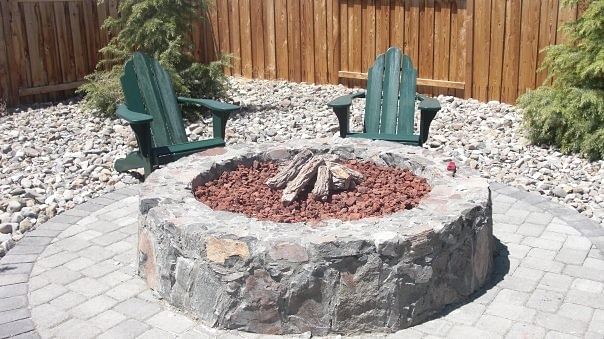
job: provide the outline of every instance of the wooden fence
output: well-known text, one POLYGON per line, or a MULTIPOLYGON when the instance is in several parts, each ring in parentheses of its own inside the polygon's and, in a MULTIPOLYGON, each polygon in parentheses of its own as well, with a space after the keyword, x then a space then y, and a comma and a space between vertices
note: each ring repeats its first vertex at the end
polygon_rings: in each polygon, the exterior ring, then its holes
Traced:
MULTIPOLYGON (((481 100, 499 100, 512 103, 522 93, 541 84, 547 75, 537 70, 543 56, 539 51, 548 45, 560 42, 564 38, 558 31, 559 25, 580 15, 580 8, 562 8, 558 0, 213 0, 205 20, 195 25, 192 34, 195 44, 194 54, 201 61, 213 60, 221 53, 233 54, 233 67, 226 70, 228 74, 265 79, 283 79, 299 82, 344 84, 350 86, 363 86, 365 73, 377 54, 382 53, 390 46, 398 46, 410 55, 419 73, 420 91, 430 94, 442 93, 475 98, 481 100)), ((109 15, 117 15, 117 0, 107 0, 99 5, 93 0, 0 0, 0 46, 7 46, 0 50, 0 95, 10 103, 53 100, 70 94, 94 68, 98 60, 98 49, 107 43, 111 34, 100 29, 100 24, 109 15)))
POLYGON ((11 103, 51 100, 63 97, 81 84, 83 77, 94 69, 98 56, 97 50, 105 45, 108 40, 107 34, 99 29, 101 23, 109 14, 117 15, 117 2, 111 1, 97 7, 95 0, 65 2, 59 1, 0 0, 0 45, 7 46, 0 51, 0 93, 11 103))

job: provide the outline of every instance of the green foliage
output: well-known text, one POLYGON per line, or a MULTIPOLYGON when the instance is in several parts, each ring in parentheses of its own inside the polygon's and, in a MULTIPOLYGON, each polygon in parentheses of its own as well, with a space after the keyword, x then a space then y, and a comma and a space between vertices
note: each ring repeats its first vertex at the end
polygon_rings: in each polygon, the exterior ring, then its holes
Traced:
POLYGON ((85 93, 84 107, 105 116, 111 115, 115 110, 117 104, 123 100, 123 95, 119 78, 122 72, 121 67, 115 67, 107 71, 98 71, 87 76, 86 77, 86 81, 77 91, 85 93))
POLYGON ((193 45, 189 35, 193 23, 201 18, 199 14, 205 12, 207 0, 122 0, 118 8, 120 15, 116 18, 110 17, 105 20, 103 27, 111 32, 118 32, 101 51, 103 58, 97 66, 97 71, 87 77, 88 82, 79 89, 85 94, 86 105, 103 115, 113 114, 116 104, 123 100, 119 80, 124 64, 134 51, 141 51, 158 59, 160 63, 171 75, 177 95, 210 98, 222 97, 226 90, 226 78, 222 70, 229 65, 229 59, 225 57, 206 65, 195 62, 192 52, 193 45))
POLYGON ((579 0, 564 0, 565 5, 588 5, 581 18, 564 26, 563 31, 569 39, 566 43, 545 48, 546 55, 542 67, 550 73, 547 83, 551 80, 552 84, 542 86, 534 91, 530 91, 519 98, 518 103, 524 110, 524 124, 528 131, 530 139, 535 143, 556 145, 564 152, 579 152, 593 160, 604 159, 604 0, 583 1, 579 0))

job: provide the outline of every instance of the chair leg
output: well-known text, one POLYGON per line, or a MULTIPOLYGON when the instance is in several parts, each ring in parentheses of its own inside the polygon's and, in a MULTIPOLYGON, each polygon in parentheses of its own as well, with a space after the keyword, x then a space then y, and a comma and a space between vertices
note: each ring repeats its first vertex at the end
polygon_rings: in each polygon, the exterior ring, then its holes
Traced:
POLYGON ((213 117, 213 134, 214 138, 219 138, 223 140, 225 140, 225 134, 226 126, 230 113, 228 112, 216 112, 212 111, 213 117))
POLYGON ((135 151, 128 154, 125 158, 117 159, 114 163, 114 167, 116 171, 121 172, 125 172, 134 169, 141 168, 145 167, 146 159, 141 155, 139 151, 135 151))
POLYGON ((349 106, 345 106, 347 107, 334 107, 334 112, 336 115, 338 120, 340 137, 344 138, 348 135, 349 129, 348 125, 349 123, 349 106))
POLYGON ((143 180, 150 175, 154 168, 154 163, 151 158, 147 158, 141 155, 140 151, 135 151, 128 154, 125 158, 117 159, 114 163, 114 169, 121 173, 140 168, 143 168, 144 170, 143 180))
POLYGON ((131 125, 131 128, 134 130, 139 147, 139 151, 142 163, 139 167, 143 167, 144 171, 144 178, 148 177, 154 169, 155 161, 152 138, 150 126, 149 124, 140 124, 138 125, 131 125))
POLYGON ((146 158, 145 161, 145 163, 143 167, 144 169, 144 177, 143 181, 151 174, 154 168, 152 158, 146 158))
POLYGON ((421 110, 420 121, 420 135, 419 146, 426 142, 428 138, 430 125, 432 121, 436 115, 438 111, 439 110, 421 110))

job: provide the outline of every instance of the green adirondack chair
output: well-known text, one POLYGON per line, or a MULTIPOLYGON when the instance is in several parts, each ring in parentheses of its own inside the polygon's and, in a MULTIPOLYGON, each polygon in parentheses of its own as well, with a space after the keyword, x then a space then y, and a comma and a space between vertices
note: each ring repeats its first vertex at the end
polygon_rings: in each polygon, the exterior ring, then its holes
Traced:
POLYGON ((384 54, 378 56, 368 73, 367 91, 339 97, 329 103, 328 106, 333 108, 339 123, 339 130, 341 138, 350 137, 356 137, 391 141, 421 146, 428 138, 430 124, 441 107, 436 99, 416 94, 416 85, 417 71, 413 68, 411 59, 397 48, 392 47, 384 54), (353 98, 366 98, 363 133, 353 133, 349 131, 349 113, 353 98), (414 129, 415 103, 416 98, 419 102, 420 115, 419 134, 416 134, 414 129))
POLYGON ((225 128, 230 112, 238 110, 239 106, 206 99, 196 99, 181 97, 176 97, 169 75, 155 59, 151 58, 137 51, 125 65, 124 73, 120 80, 125 97, 125 103, 118 106, 116 113, 119 117, 128 121, 136 136, 139 149, 129 154, 125 158, 116 160, 114 166, 118 172, 123 172, 137 168, 144 168, 144 174, 145 178, 158 166, 196 152, 214 147, 224 146, 225 128), (213 113, 213 134, 214 138, 190 143, 187 138, 179 104, 185 104, 205 107, 213 113))

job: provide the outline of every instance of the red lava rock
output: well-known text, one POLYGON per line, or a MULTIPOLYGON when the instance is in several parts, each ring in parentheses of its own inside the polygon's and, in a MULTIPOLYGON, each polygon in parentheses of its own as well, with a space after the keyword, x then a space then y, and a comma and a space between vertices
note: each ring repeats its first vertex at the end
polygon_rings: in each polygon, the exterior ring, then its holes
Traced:
POLYGON ((327 201, 317 201, 310 192, 304 192, 299 199, 288 206, 283 206, 281 200, 282 190, 273 190, 264 183, 278 172, 278 167, 275 163, 255 161, 249 168, 241 165, 234 170, 225 172, 217 179, 194 188, 195 196, 198 200, 214 209, 240 213, 257 219, 288 223, 299 222, 311 222, 328 219, 354 220, 372 216, 378 216, 417 206, 419 202, 431 189, 425 178, 416 176, 412 172, 394 167, 382 167, 370 162, 353 161, 344 162, 344 165, 360 172, 364 175, 365 180, 348 191, 337 192, 328 196, 327 201))

